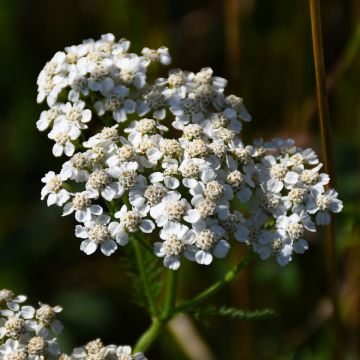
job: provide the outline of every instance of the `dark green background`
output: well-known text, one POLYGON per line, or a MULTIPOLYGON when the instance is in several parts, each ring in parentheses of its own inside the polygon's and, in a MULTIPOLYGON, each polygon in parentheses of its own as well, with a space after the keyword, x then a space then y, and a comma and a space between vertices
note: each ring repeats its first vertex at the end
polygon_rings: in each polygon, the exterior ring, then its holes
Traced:
MULTIPOLYGON (((107 258, 99 254, 88 257, 78 250, 80 242, 73 234, 74 221, 70 217, 61 218, 59 208, 48 208, 40 201, 41 177, 49 170, 58 170, 61 163, 51 155, 51 142, 36 130, 35 123, 43 107, 36 104, 36 78, 41 69, 56 51, 90 37, 97 38, 103 33, 113 32, 117 38, 125 37, 132 41, 132 50, 139 51, 143 46, 156 47, 163 45, 169 47, 173 58, 173 66, 195 71, 205 66, 212 66, 216 74, 229 79, 229 90, 243 97, 254 121, 244 127, 243 137, 249 141, 258 135, 268 139, 278 136, 295 138, 300 146, 311 146, 320 152, 314 93, 315 89, 308 4, 306 0, 235 0, 219 1, 161 0, 147 1, 115 0, 39 1, 0 0, 0 173, 0 287, 7 287, 28 295, 33 302, 40 300, 53 304, 62 304, 65 309, 61 317, 66 329, 61 340, 67 350, 96 337, 101 337, 107 343, 132 344, 148 324, 148 316, 129 302, 129 283, 119 255, 107 258)), ((328 313, 328 292, 324 233, 320 232, 311 241, 311 249, 303 256, 297 256, 289 266, 280 269, 273 261, 257 263, 214 300, 217 304, 227 304, 244 308, 271 307, 279 313, 279 317, 254 323, 243 323, 232 320, 210 319, 207 324, 196 324, 218 359, 330 359, 334 344, 328 313)), ((336 177, 337 187, 346 205, 336 222, 343 343, 343 359, 359 359, 360 299, 359 291, 360 271, 359 145, 360 141, 360 0, 329 0, 322 2, 326 67, 330 84, 330 112, 332 124, 332 148, 336 164, 332 177, 336 177)), ((185 297, 195 293, 220 276, 228 266, 228 261, 219 261, 212 267, 187 266, 181 276, 181 294, 185 297)), ((170 336, 165 334, 148 355, 153 359, 187 359, 170 336)), ((235 246, 228 260, 234 264, 241 253, 241 246, 235 246)))

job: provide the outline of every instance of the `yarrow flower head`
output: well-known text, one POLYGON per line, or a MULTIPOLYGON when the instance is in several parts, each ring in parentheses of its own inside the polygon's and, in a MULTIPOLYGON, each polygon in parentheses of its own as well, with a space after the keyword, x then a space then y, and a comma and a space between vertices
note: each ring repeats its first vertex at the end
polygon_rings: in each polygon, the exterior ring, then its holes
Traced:
MULTIPOLYGON (((237 242, 249 246, 264 259, 274 256, 280 265, 288 264, 294 253, 302 253, 309 248, 308 233, 316 231, 316 226, 330 223, 330 213, 339 213, 343 207, 335 189, 329 189, 329 175, 320 172, 322 165, 313 150, 297 148, 293 140, 274 139, 268 143, 258 139, 251 144, 244 144, 241 138, 244 123, 251 120, 242 98, 226 93, 227 80, 214 75, 213 70, 207 67, 196 73, 173 68, 164 77, 154 78, 148 70, 155 64, 170 65, 171 58, 167 48, 143 49, 140 54, 130 52, 130 42, 124 39, 116 41, 113 34, 105 34, 98 40, 89 40, 56 53, 40 73, 38 80, 38 102, 46 101, 50 108, 41 113, 37 126, 40 131, 49 131, 48 135, 54 142, 53 155, 66 158, 58 173, 50 171, 43 178, 42 199, 47 199, 47 204, 63 207, 63 216, 73 214, 78 223, 74 234, 82 240, 80 247, 88 256, 98 250, 108 256, 136 238, 141 238, 153 248, 154 255, 163 259, 164 266, 174 270, 179 268, 182 258, 205 265, 228 254, 231 245, 237 242)), ((10 303, 16 308, 19 300, 3 294, 0 301, 10 303)))
POLYGON ((133 353, 131 347, 127 345, 124 346, 110 345, 105 346, 100 338, 89 342, 85 345, 81 347, 74 349, 69 359, 76 360, 76 359, 83 360, 88 360, 92 359, 101 360, 109 360, 113 359, 120 360, 147 360, 145 356, 141 352, 133 353))
POLYGON ((105 346, 99 338, 89 342, 84 346, 75 348, 69 356, 63 353, 58 345, 56 337, 63 329, 62 325, 56 317, 62 311, 62 307, 58 306, 53 307, 46 304, 40 303, 37 308, 27 305, 18 305, 26 302, 26 297, 23 295, 16 296, 11 290, 5 289, 0 290, 0 360, 74 360, 78 359, 85 360, 97 360, 104 359, 113 360, 147 360, 141 352, 133 353, 132 348, 128 346, 109 345, 105 346))
POLYGON ((0 305, 0 344, 0 359, 27 359, 38 360, 46 358, 57 358, 60 354, 60 350, 55 337, 62 331, 62 325, 60 321, 55 318, 63 309, 59 306, 52 307, 48 305, 40 303, 37 308, 27 305, 22 304, 27 300, 24 295, 15 296, 10 290, 4 289, 0 291, 1 300, 0 305))

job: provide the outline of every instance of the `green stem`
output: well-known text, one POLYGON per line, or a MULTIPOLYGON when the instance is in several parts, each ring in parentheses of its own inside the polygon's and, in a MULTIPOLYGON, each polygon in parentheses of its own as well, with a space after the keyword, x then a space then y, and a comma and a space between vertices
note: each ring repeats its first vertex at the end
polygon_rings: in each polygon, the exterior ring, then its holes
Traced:
MULTIPOLYGON (((334 179, 335 173, 331 171, 332 167, 331 149, 330 122, 327 94, 326 80, 323 51, 321 24, 321 19, 320 0, 309 0, 310 4, 310 10, 313 48, 314 56, 314 61, 316 77, 317 95, 319 118, 320 131, 325 172, 330 173, 334 179)), ((332 304, 333 306, 333 331, 335 343, 335 358, 340 358, 343 353, 341 343, 341 337, 342 333, 338 302, 337 267, 335 240, 333 223, 327 228, 327 248, 328 270, 329 284, 332 304)))
POLYGON ((134 348, 134 352, 145 352, 157 338, 165 324, 173 317, 174 313, 174 307, 176 299, 177 288, 177 284, 178 272, 176 271, 169 270, 167 280, 167 284, 165 292, 165 296, 163 306, 163 310, 160 318, 154 318, 150 326, 141 336, 137 342, 134 348))
POLYGON ((236 275, 254 259, 258 256, 251 251, 239 262, 239 263, 226 273, 222 279, 218 281, 202 292, 190 300, 186 301, 182 305, 175 309, 177 313, 181 313, 190 310, 195 306, 203 302, 212 296, 229 283, 234 279, 236 275))
POLYGON ((178 271, 174 270, 168 270, 167 286, 165 296, 162 315, 162 319, 165 321, 171 318, 175 305, 176 300, 178 276, 178 271))
POLYGON ((144 353, 156 339, 159 335, 164 325, 164 322, 160 320, 156 319, 154 319, 152 323, 148 329, 143 333, 135 345, 133 351, 134 353, 138 352, 142 352, 144 353))
POLYGON ((144 261, 142 252, 142 248, 140 247, 140 243, 134 239, 135 240, 131 242, 133 245, 135 252, 136 259, 140 276, 144 289, 145 294, 149 307, 150 314, 155 315, 156 315, 157 311, 151 290, 146 271, 144 264, 144 261))

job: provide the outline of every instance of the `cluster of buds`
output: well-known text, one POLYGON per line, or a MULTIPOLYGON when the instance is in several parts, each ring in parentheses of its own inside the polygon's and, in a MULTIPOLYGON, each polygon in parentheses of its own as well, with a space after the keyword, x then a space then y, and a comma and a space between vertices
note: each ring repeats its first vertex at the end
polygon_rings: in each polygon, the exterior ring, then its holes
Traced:
POLYGON ((313 150, 297 148, 292 140, 257 141, 247 146, 240 138, 243 123, 252 120, 240 97, 225 94, 226 79, 215 76, 210 68, 203 68, 197 73, 174 69, 170 70, 167 77, 153 78, 146 72, 150 66, 170 64, 170 56, 165 46, 155 50, 144 48, 139 55, 129 52, 130 42, 124 39, 116 42, 113 35, 107 34, 97 41, 88 40, 57 53, 45 66, 38 77, 38 101, 47 100, 49 109, 42 112, 36 126, 42 131, 49 129, 48 137, 55 141, 52 152, 56 156, 66 156, 60 172, 49 171, 42 180, 45 184, 41 193, 49 206, 54 204, 63 208, 63 215, 73 214, 79 223, 75 228, 75 235, 82 240, 80 249, 89 255, 98 250, 108 256, 137 237, 144 237, 154 249, 154 255, 162 258, 165 266, 174 270, 178 269, 182 258, 208 266, 215 258, 224 258, 228 253, 231 244, 236 241, 250 246, 263 260, 273 255, 281 266, 292 260, 293 253, 302 253, 308 248, 307 233, 316 231, 316 225, 327 225, 330 220, 329 212, 339 213, 343 207, 334 189, 327 189, 330 177, 320 172, 322 166, 313 150))
POLYGON ((3 289, 0 292, 0 360, 47 360, 87 360, 91 359, 102 360, 147 360, 142 353, 132 354, 131 346, 118 346, 114 345, 104 346, 100 339, 92 341, 83 347, 74 349, 70 356, 63 354, 57 342, 56 336, 62 331, 63 327, 59 320, 55 316, 63 310, 60 306, 52 307, 46 304, 39 303, 38 309, 24 304, 27 299, 24 295, 16 296, 11 290, 3 289))

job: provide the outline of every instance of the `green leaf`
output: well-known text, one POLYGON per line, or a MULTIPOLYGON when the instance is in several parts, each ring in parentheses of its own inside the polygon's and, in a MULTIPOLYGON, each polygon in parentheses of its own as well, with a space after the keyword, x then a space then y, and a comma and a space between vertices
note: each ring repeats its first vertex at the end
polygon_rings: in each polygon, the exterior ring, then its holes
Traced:
POLYGON ((223 306, 221 307, 210 306, 205 308, 197 308, 191 311, 194 315, 196 319, 200 320, 205 317, 218 316, 230 318, 240 320, 261 320, 269 318, 276 316, 275 310, 269 309, 260 309, 249 311, 247 311, 235 308, 223 306))

